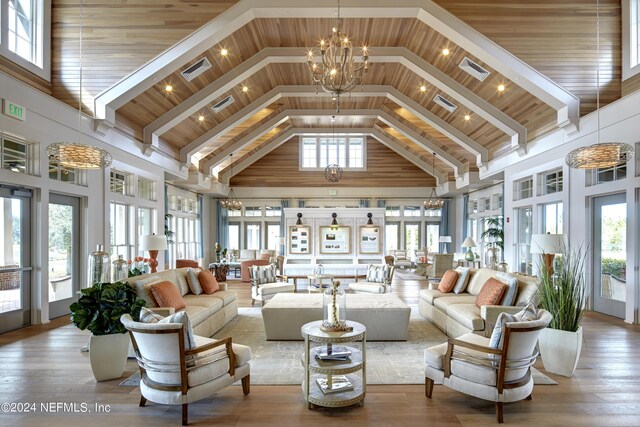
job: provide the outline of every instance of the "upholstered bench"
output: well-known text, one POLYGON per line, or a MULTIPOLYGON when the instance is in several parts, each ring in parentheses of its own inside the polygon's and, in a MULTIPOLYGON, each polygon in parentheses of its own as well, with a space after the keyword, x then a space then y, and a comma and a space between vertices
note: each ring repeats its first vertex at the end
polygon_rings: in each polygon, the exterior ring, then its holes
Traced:
MULTIPOLYGON (((367 340, 374 341, 406 341, 408 337, 408 328, 411 308, 396 296, 391 294, 346 294, 346 301, 347 319, 364 324, 367 329, 367 340)), ((300 331, 302 326, 309 322, 322 319, 323 315, 322 294, 282 293, 276 295, 266 303, 262 309, 262 315, 265 327, 267 340, 303 340, 300 331)))

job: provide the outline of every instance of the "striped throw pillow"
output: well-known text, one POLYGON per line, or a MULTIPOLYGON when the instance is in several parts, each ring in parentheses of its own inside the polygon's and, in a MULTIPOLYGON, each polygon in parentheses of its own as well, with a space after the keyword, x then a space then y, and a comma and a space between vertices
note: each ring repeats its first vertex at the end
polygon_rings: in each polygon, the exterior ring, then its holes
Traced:
POLYGON ((268 283, 272 283, 276 282, 275 265, 258 266, 254 265, 249 269, 250 277, 253 283, 255 282, 259 285, 268 283))
POLYGON ((157 323, 165 317, 163 316, 162 316, 153 311, 148 309, 144 307, 142 307, 140 313, 139 321, 142 323, 146 323, 150 324, 157 323))

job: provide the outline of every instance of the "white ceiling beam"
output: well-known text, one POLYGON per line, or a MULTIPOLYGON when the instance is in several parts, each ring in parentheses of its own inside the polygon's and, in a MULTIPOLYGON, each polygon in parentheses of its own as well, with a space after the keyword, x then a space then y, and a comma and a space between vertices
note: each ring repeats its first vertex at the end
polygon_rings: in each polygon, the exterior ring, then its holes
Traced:
POLYGON ((420 146, 425 150, 431 153, 435 153, 442 162, 453 168, 456 177, 463 173, 467 170, 467 166, 445 151, 432 141, 424 137, 385 111, 380 111, 379 120, 401 133, 406 137, 420 146))
MULTIPOLYGON (((97 121, 105 121, 112 125, 115 123, 115 110, 119 108, 192 60, 209 48, 256 18, 297 18, 334 17, 335 5, 318 6, 317 2, 310 0, 243 0, 238 3, 108 89, 99 94, 94 100, 94 108, 97 121)), ((472 28, 431 1, 425 0, 397 0, 392 3, 381 0, 352 0, 348 6, 342 6, 342 17, 357 18, 415 18, 424 22, 484 62, 558 111, 558 125, 564 126, 575 122, 579 116, 579 99, 472 28)))

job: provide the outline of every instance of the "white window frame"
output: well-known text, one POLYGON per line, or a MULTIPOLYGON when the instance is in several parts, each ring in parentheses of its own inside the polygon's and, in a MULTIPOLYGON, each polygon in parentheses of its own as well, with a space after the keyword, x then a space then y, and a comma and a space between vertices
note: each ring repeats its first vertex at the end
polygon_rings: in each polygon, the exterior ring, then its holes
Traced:
POLYGON ((562 192, 564 188, 564 176, 562 168, 546 171, 538 175, 538 185, 539 189, 538 194, 542 196, 542 195, 546 195, 558 193, 562 192), (556 187, 551 191, 549 189, 550 186, 556 187))
POLYGON ((0 55, 4 57, 32 73, 50 82, 51 79, 51 0, 31 0, 35 5, 36 9, 34 15, 37 23, 34 27, 36 32, 35 38, 40 40, 36 46, 38 59, 36 63, 24 58, 11 50, 8 44, 9 40, 9 1, 0 1, 0 55))
POLYGON ((622 74, 622 81, 626 80, 640 73, 640 0, 624 0, 622 3, 622 49, 623 53, 622 74))
POLYGON ((515 201, 527 199, 533 197, 534 193, 533 182, 533 176, 529 176, 522 179, 518 180, 514 183, 514 189, 513 200, 515 201), (525 188, 523 184, 528 183, 528 187, 525 188))
MULTIPOLYGON (((299 138, 299 171, 321 171, 325 169, 326 165, 322 166, 322 147, 321 140, 334 140, 334 134, 319 134, 312 136, 304 136, 299 138), (316 157, 315 166, 304 166, 305 162, 304 141, 315 140, 316 157)), ((345 139, 344 156, 344 164, 341 163, 342 159, 338 158, 338 162, 343 170, 363 171, 367 171, 367 138, 365 135, 335 134, 335 139, 345 139), (350 166, 350 146, 352 140, 362 144, 362 166, 358 167, 350 166)), ((340 155, 340 150, 337 151, 340 155)))
POLYGON ((600 168, 587 170, 585 174, 585 186, 589 187, 612 182, 627 179, 629 171, 628 163, 630 162, 626 162, 612 167, 604 168, 600 168), (600 178, 607 173, 612 173, 612 179, 606 180, 600 178))

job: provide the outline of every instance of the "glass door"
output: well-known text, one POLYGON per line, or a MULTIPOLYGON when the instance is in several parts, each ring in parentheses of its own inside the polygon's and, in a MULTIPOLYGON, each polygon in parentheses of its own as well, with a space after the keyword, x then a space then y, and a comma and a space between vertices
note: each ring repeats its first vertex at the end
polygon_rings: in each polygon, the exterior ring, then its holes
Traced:
POLYGON ((606 314, 620 318, 625 318, 626 290, 626 261, 627 207, 625 193, 594 198, 594 225, 593 229, 594 263, 594 310, 606 314))
POLYGON ((76 299, 81 283, 78 270, 80 229, 79 224, 79 210, 80 202, 78 198, 66 196, 50 194, 48 221, 49 226, 48 251, 49 285, 49 318, 56 318, 70 313, 69 306, 76 299))
POLYGON ((415 262, 415 254, 417 250, 421 250, 421 228, 420 223, 405 222, 405 249, 407 253, 407 258, 415 262))
POLYGON ((30 324, 31 316, 31 260, 30 243, 31 235, 30 202, 31 192, 27 190, 0 188, 0 239, 2 243, 0 247, 0 333, 26 326, 30 324))

